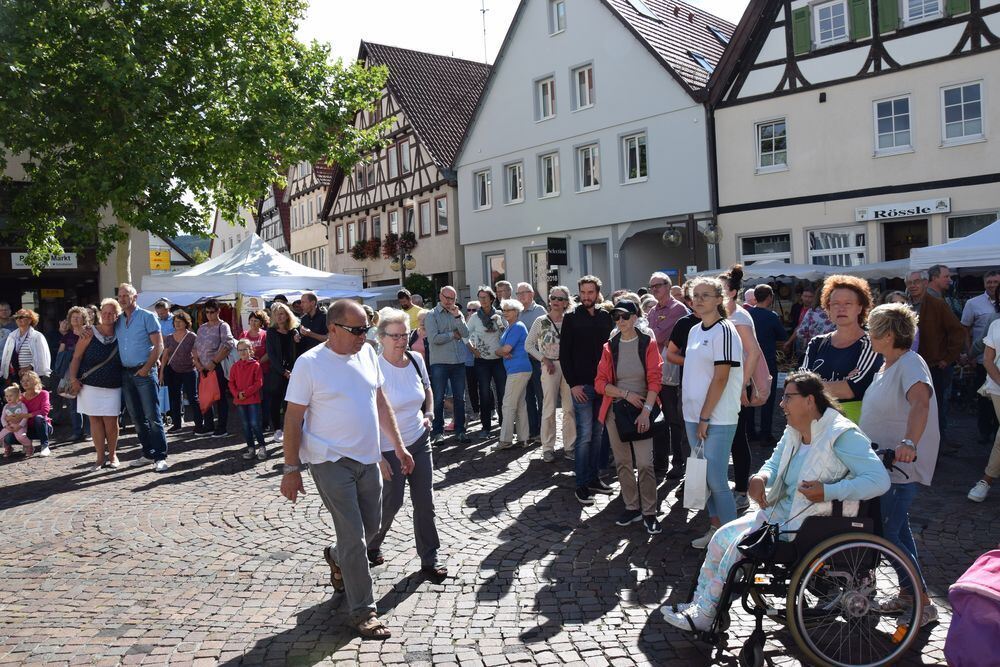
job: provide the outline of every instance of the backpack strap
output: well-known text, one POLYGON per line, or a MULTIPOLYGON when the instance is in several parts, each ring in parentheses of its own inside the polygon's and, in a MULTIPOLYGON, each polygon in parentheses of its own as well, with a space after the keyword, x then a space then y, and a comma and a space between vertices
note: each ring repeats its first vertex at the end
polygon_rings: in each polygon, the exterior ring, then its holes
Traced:
POLYGON ((404 353, 409 360, 413 366, 416 373, 421 380, 421 383, 423 380, 423 376, 421 372, 420 367, 417 363, 410 350, 405 350, 404 353))

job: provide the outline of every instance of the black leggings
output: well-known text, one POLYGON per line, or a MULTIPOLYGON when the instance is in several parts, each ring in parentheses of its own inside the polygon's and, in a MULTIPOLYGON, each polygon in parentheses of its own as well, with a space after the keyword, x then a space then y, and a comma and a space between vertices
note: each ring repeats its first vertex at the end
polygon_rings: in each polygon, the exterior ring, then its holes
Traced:
POLYGON ((746 493, 748 489, 748 483, 750 475, 751 459, 751 452, 747 432, 753 413, 753 408, 747 407, 742 407, 739 413, 737 426, 732 445, 732 458, 734 469, 735 492, 740 493, 746 493))
POLYGON ((267 390, 270 399, 269 404, 271 427, 275 430, 283 430, 283 411, 285 407, 285 396, 288 386, 288 379, 269 375, 267 381, 267 390))

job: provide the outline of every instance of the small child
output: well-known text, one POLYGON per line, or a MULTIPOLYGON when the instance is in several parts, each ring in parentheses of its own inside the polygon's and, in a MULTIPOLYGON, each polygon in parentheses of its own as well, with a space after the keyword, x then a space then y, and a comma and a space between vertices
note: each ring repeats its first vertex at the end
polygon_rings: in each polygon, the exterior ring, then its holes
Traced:
POLYGON ((261 391, 263 382, 260 364, 253 357, 253 346, 250 340, 242 339, 236 344, 240 359, 231 367, 229 379, 229 388, 242 419, 248 450, 242 455, 247 461, 255 457, 262 461, 268 457, 261 425, 261 391), (254 441, 259 443, 255 450, 254 441))
POLYGON ((15 383, 5 389, 4 394, 6 403, 0 415, 0 422, 2 422, 2 430, 0 430, 0 441, 3 441, 4 450, 3 457, 6 458, 10 457, 13 451, 11 446, 6 441, 8 435, 12 435, 23 446, 26 457, 31 457, 33 453, 33 446, 26 432, 27 420, 17 420, 12 417, 16 415, 29 413, 27 406, 22 402, 20 387, 15 383))

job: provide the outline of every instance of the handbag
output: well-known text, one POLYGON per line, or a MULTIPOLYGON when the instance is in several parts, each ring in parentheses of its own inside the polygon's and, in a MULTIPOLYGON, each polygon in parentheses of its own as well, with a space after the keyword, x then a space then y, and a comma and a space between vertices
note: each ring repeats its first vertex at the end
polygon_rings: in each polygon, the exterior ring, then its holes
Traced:
POLYGON ((648 431, 640 432, 636 425, 636 421, 644 409, 636 407, 627 401, 623 399, 612 402, 612 407, 619 438, 623 442, 632 442, 649 439, 659 434, 662 430, 664 423, 659 405, 655 402, 649 415, 650 424, 648 431))
POLYGON ((780 524, 764 522, 761 526, 745 535, 738 543, 737 548, 743 556, 761 561, 770 561, 774 558, 780 533, 780 524))
POLYGON ((198 401, 202 414, 207 414, 211 409, 213 404, 221 399, 221 393, 217 375, 214 371, 201 374, 199 379, 198 390, 198 401))
MULTIPOLYGON (((77 398, 78 392, 73 390, 71 381, 64 377, 60 379, 56 390, 58 395, 64 398, 73 399, 77 398)), ((85 379, 111 361, 119 353, 117 343, 113 348, 111 353, 107 358, 84 373, 80 376, 79 380, 82 385, 85 379)))
POLYGON ((700 441, 687 460, 685 476, 683 505, 685 509, 702 510, 707 503, 709 493, 707 483, 707 459, 703 458, 704 441, 700 441))

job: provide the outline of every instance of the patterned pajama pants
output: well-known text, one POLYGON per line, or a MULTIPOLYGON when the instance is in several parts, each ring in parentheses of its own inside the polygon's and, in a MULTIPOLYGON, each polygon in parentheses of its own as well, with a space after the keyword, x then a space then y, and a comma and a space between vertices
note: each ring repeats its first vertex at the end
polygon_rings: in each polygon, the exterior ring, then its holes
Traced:
POLYGON ((726 579, 731 568, 741 557, 737 546, 743 536, 761 525, 765 519, 765 513, 761 510, 756 513, 745 515, 720 527, 708 545, 705 559, 701 568, 694 596, 693 603, 704 616, 715 617, 726 579))

